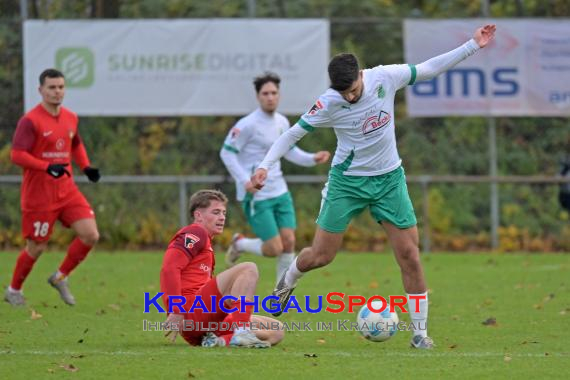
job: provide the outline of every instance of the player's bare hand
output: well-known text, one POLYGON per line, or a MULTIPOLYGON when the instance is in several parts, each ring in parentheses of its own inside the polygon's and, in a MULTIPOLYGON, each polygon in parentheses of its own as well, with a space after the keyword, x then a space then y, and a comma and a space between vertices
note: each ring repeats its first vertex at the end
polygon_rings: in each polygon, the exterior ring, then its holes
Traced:
POLYGON ((180 314, 170 314, 166 321, 166 327, 167 331, 164 336, 168 338, 172 343, 174 343, 182 327, 184 319, 184 316, 180 314))
POLYGON ((253 194, 260 190, 256 188, 251 181, 247 181, 249 182, 246 182, 245 187, 246 192, 253 194))
POLYGON ((482 49, 489 44, 494 38, 495 33, 496 29, 496 24, 488 24, 476 30, 473 38, 482 49))
POLYGON ((330 153, 327 151, 320 151, 316 153, 315 152, 314 159, 317 164, 321 164, 325 163, 329 160, 330 156, 330 153))
POLYGON ((262 168, 258 168, 254 173, 251 178, 251 182, 254 188, 258 190, 262 189, 265 183, 265 181, 267 177, 267 170, 262 168))

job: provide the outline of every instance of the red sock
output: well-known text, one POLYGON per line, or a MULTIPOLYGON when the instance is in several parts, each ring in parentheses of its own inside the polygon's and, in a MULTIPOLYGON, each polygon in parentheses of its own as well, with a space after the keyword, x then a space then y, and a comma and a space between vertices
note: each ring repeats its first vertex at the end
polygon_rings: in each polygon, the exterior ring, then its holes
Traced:
POLYGON ((92 248, 92 246, 85 245, 77 236, 72 242, 68 249, 67 254, 59 269, 60 272, 67 276, 83 261, 89 252, 92 248))
POLYGON ((24 248, 21 252, 17 260, 13 275, 12 281, 10 285, 12 289, 17 290, 21 289, 23 283, 31 271, 36 261, 36 259, 29 255, 29 254, 24 248))
MULTIPOLYGON (((238 310, 232 313, 233 321, 237 323, 243 327, 249 326, 250 321, 253 309, 253 305, 246 305, 244 312, 241 311, 242 307, 241 306, 241 301, 234 301, 231 306, 231 308, 235 307, 238 310)), ((250 300, 245 300, 250 302, 250 300)))
POLYGON ((221 338, 225 341, 225 345, 227 348, 230 344, 231 339, 233 336, 233 334, 231 333, 227 334, 225 334, 218 337, 221 338))

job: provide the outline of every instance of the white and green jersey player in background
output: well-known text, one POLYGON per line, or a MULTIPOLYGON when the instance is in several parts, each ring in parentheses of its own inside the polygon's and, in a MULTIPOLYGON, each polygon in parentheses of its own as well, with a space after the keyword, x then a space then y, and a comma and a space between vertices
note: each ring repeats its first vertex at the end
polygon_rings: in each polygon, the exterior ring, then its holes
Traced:
MULTIPOLYGON (((286 117, 276 111, 279 103, 279 89, 280 79, 276 74, 267 73, 254 79, 254 84, 259 104, 259 108, 238 121, 228 134, 219 155, 235 181, 237 199, 241 202, 246 218, 257 238, 246 238, 241 234, 234 234, 226 256, 226 263, 230 266, 234 265, 242 252, 250 252, 257 255, 277 258, 277 282, 294 259, 295 235, 296 221, 293 201, 284 178, 278 159, 269 171, 269 177, 265 187, 259 191, 251 184, 250 177, 278 137, 291 127, 286 117)), ((294 146, 284 154, 286 159, 298 165, 308 167, 329 161, 330 153, 325 151, 310 154, 294 146)))
POLYGON ((384 227, 400 268, 404 287, 409 296, 417 295, 426 297, 419 303, 419 312, 414 312, 415 302, 408 302, 408 310, 415 328, 413 332, 411 347, 429 349, 433 347, 433 341, 427 334, 427 322, 428 310, 427 289, 420 260, 415 213, 407 191, 405 176, 397 149, 395 137, 394 97, 396 91, 417 81, 430 79, 451 68, 488 44, 494 37, 495 25, 487 25, 476 30, 473 38, 458 48, 417 65, 396 65, 380 66, 360 71, 357 58, 351 54, 339 54, 330 61, 328 69, 331 86, 299 121, 276 141, 251 179, 254 186, 262 188, 271 175, 270 168, 288 149, 305 135, 319 128, 328 127, 334 129, 338 141, 327 183, 324 188, 320 212, 317 221, 317 227, 312 246, 303 249, 278 284, 272 295, 279 297, 278 303, 282 311, 299 280, 305 272, 327 265, 333 260, 341 245, 344 233, 351 219, 368 207, 374 219, 384 227))

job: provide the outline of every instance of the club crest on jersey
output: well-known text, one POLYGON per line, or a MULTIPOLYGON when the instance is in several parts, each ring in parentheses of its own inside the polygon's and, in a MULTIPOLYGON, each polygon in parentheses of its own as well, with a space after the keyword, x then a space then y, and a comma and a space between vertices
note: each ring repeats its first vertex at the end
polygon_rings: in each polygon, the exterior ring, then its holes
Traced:
POLYGON ((185 248, 190 249, 192 249, 196 243, 200 241, 200 238, 193 234, 188 234, 185 234, 184 240, 184 244, 185 248))
POLYGON ((381 111, 379 115, 375 115, 368 118, 363 124, 362 129, 363 135, 367 135, 389 124, 391 117, 387 112, 381 111))
POLYGON ((308 114, 312 116, 313 115, 317 114, 319 111, 320 110, 324 108, 322 104, 318 99, 317 101, 311 108, 308 112, 308 114))
POLYGON ((384 98, 385 94, 385 91, 382 85, 383 84, 380 84, 377 91, 377 95, 379 99, 380 99, 384 98))
POLYGON ((56 141, 56 149, 61 151, 62 150, 63 150, 65 146, 65 142, 64 139, 60 138, 56 141))

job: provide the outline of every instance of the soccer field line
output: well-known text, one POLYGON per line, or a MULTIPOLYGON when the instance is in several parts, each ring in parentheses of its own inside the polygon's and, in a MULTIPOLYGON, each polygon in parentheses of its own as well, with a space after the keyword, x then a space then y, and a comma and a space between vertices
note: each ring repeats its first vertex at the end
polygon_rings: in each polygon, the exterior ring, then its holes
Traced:
MULTIPOLYGON (((462 357, 494 357, 501 358, 505 357, 518 358, 537 358, 560 357, 570 357, 570 352, 554 353, 516 353, 494 352, 437 352, 431 351, 399 352, 390 351, 384 352, 366 352, 351 353, 343 351, 329 351, 317 353, 324 358, 332 356, 367 358, 377 358, 378 356, 391 357, 408 357, 412 358, 431 357, 464 358, 462 357)), ((188 355, 188 350, 181 347, 181 350, 173 351, 172 350, 164 351, 143 352, 137 351, 54 351, 32 350, 6 350, 0 351, 0 355, 24 355, 47 356, 66 356, 89 355, 116 356, 157 356, 166 355, 171 356, 175 355, 184 356, 188 355)), ((291 356, 305 355, 300 351, 294 352, 290 351, 286 352, 278 349, 272 350, 262 350, 263 355, 278 356, 286 355, 291 356)), ((213 356, 227 356, 236 354, 234 349, 227 350, 219 349, 210 350, 204 349, 203 352, 213 356)), ((260 351, 241 350, 240 353, 250 355, 260 351)))

